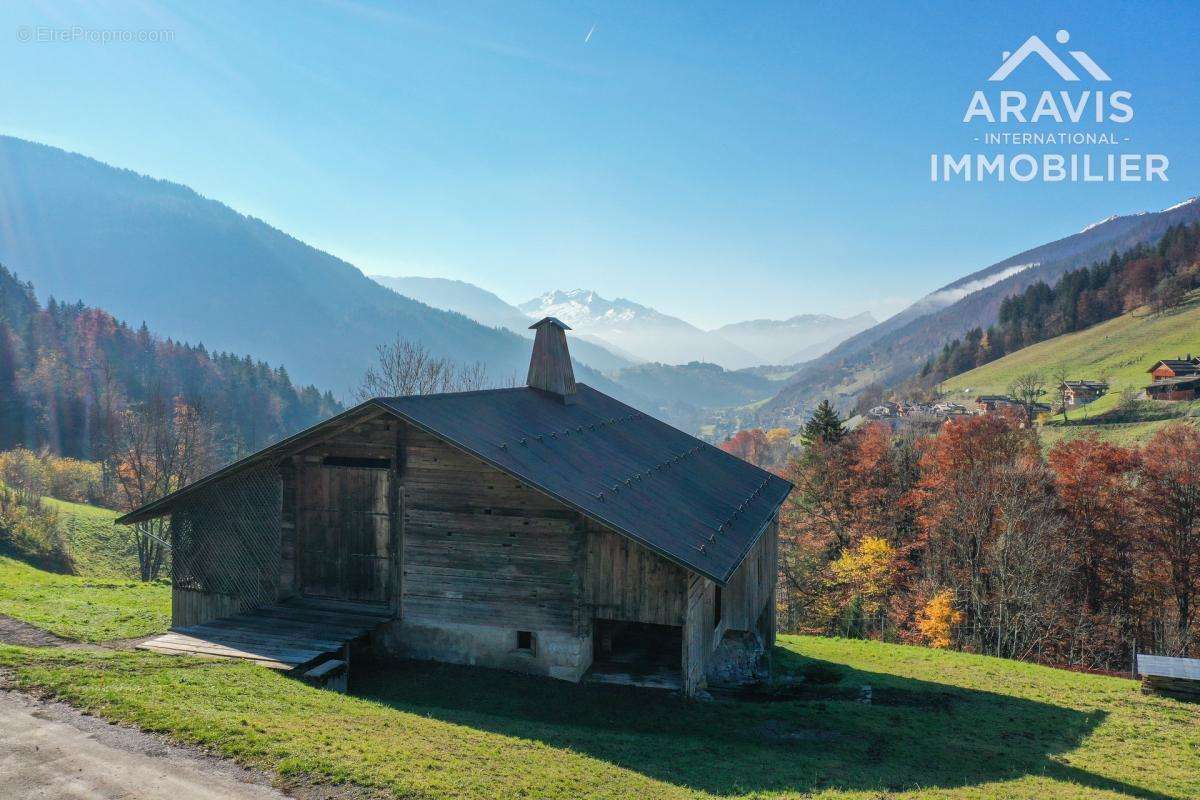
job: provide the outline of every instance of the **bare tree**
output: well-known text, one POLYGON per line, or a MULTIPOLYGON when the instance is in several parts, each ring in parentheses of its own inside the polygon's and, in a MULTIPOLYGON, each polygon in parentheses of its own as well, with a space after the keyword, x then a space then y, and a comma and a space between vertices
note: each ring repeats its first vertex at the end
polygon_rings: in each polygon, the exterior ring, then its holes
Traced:
POLYGON ((1045 383, 1041 374, 1037 372, 1029 372, 1018 375, 1009 386, 1009 394, 1021 404, 1025 410, 1028 423, 1032 423, 1034 418, 1033 410, 1039 398, 1045 394, 1045 383))
POLYGON ((1055 631, 1060 602, 1066 587, 1068 572, 1061 520, 1051 487, 1052 477, 1040 467, 1024 464, 1005 470, 995 495, 995 536, 983 559, 987 572, 988 600, 983 618, 985 649, 999 656, 1034 660, 1055 631))
MULTIPOLYGON (((124 506, 128 509, 137 508, 173 492, 208 472, 213 465, 213 445, 211 432, 198 405, 189 405, 180 398, 169 398, 156 390, 146 401, 127 410, 122 417, 117 450, 113 456, 115 475, 124 506)), ((138 552, 140 576, 143 581, 157 580, 166 562, 168 533, 163 517, 138 524, 132 530, 138 552)))
POLYGON ((355 393, 358 400, 364 401, 374 397, 420 395, 459 391, 471 391, 490 387, 490 381, 486 365, 478 361, 467 364, 460 364, 448 358, 434 356, 423 344, 398 337, 394 342, 378 346, 376 364, 368 369, 355 393))

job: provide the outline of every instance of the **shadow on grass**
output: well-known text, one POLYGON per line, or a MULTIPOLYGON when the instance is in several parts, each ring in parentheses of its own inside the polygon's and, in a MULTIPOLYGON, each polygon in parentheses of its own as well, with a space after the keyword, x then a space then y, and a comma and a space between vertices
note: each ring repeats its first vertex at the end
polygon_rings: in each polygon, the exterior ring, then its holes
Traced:
POLYGON ((693 703, 666 692, 607 686, 576 685, 477 668, 410 662, 359 669, 353 694, 396 709, 499 734, 527 739, 590 756, 677 786, 723 795, 759 792, 812 792, 824 789, 890 791, 960 787, 1037 775, 1073 782, 1092 791, 1107 790, 1149 800, 1173 797, 1060 764, 1054 757, 1074 750, 1105 718, 1104 712, 1085 712, 1034 701, 854 669, 778 650, 779 671, 807 672, 816 679, 795 697, 763 703, 732 700, 693 703), (872 704, 858 701, 863 685, 872 686, 872 704))

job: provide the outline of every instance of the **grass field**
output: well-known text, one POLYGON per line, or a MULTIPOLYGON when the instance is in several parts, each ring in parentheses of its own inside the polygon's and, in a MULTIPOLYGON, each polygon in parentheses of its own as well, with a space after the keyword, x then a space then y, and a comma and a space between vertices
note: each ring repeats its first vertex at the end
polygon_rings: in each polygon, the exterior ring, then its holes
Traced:
POLYGON ((69 541, 75 574, 61 574, 40 569, 26 562, 19 553, 0 548, 0 613, 31 624, 65 638, 91 643, 139 637, 166 630, 170 619, 170 587, 166 582, 146 583, 136 580, 137 570, 136 547, 126 528, 113 524, 118 512, 92 506, 43 497, 42 504, 56 512, 69 541))
POLYGON ((351 696, 317 690, 261 667, 127 652, 104 654, 0 647, 0 661, 24 688, 48 692, 92 713, 156 731, 277 772, 282 782, 348 782, 407 798, 556 798, 811 797, 832 800, 896 798, 1194 798, 1200 795, 1200 706, 1140 694, 1134 681, 1073 673, 985 657, 851 640, 783 636, 777 652, 778 672, 809 674, 813 686, 798 698, 775 702, 689 702, 663 692, 577 685, 471 668, 423 664, 378 668, 359 679, 351 696), (873 703, 858 701, 863 684, 873 687, 873 703))
MULTIPOLYGON (((53 695, 96 715, 164 734, 276 773, 282 785, 347 784, 402 798, 793 798, 876 800, 897 798, 1062 799, 1069 798, 1200 798, 1200 705, 1141 695, 1134 681, 1074 673, 981 656, 852 640, 781 636, 775 674, 805 676, 799 693, 765 701, 689 702, 669 693, 577 685, 474 668, 429 664, 372 665, 358 659, 352 695, 331 693, 249 664, 170 657, 137 651, 88 651, 0 646, 0 665, 21 688, 53 695), (871 704, 860 702, 863 686, 871 686, 871 704)), ((52 574, 0 555, 0 611, 69 638, 92 642, 145 635, 168 627, 168 585, 52 574)), ((97 538, 105 516, 95 513, 97 538)))
POLYGON ((78 575, 90 577, 117 578, 131 579, 137 577, 137 554, 136 547, 127 527, 113 524, 118 512, 102 508, 45 497, 41 500, 45 506, 57 512, 71 545, 71 555, 78 575))
POLYGON ((1194 297, 1184 307, 1160 314, 1142 308, 1091 328, 1038 343, 945 381, 942 386, 950 398, 959 402, 982 394, 1005 393, 1018 375, 1030 372, 1041 372, 1049 389, 1056 371, 1065 368, 1073 379, 1109 379, 1110 393, 1091 404, 1070 411, 1067 425, 1058 416, 1043 428, 1043 437, 1048 444, 1067 438, 1095 434, 1109 440, 1128 444, 1145 441, 1157 430, 1175 419, 1200 416, 1200 403, 1146 403, 1134 422, 1114 422, 1102 417, 1118 408, 1124 388, 1142 389, 1150 380, 1147 370, 1157 360, 1200 351, 1200 299, 1194 297))
POLYGON ((0 613, 29 623, 66 638, 87 642, 96 642, 137 637, 164 630, 170 625, 170 587, 165 583, 153 583, 97 577, 62 575, 38 569, 8 555, 0 554, 0 613))

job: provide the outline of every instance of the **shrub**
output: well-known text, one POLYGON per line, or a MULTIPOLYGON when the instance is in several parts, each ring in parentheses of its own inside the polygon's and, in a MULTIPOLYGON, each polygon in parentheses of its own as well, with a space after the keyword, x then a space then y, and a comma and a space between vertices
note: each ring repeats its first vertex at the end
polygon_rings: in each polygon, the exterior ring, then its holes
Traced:
POLYGON ((45 506, 37 494, 0 485, 0 545, 15 552, 19 556, 44 568, 62 572, 73 572, 73 565, 69 543, 57 512, 45 506))
POLYGON ((98 503, 103 499, 101 466, 97 463, 56 456, 49 453, 36 454, 22 447, 14 450, 0 453, 0 481, 10 486, 38 495, 48 496, 71 502, 98 503))

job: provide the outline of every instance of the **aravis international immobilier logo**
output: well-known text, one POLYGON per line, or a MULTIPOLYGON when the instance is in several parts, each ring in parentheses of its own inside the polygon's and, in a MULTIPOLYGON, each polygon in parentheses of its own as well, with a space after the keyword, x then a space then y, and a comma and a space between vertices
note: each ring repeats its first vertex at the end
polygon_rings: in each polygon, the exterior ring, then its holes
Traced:
MULTIPOLYGON (((1126 152, 1132 137, 1129 131, 1135 115, 1132 92, 1125 88, 1113 88, 1113 78, 1089 53, 1081 49, 1067 49, 1061 54, 1033 34, 1014 51, 1002 51, 1000 64, 987 79, 986 86, 972 92, 961 121, 969 127, 976 152, 934 153, 930 155, 930 179, 934 182, 1123 182, 1168 181, 1169 158, 1163 153, 1126 152), (1019 71, 1039 61, 1050 69, 1053 81, 1068 84, 1067 88, 1049 87, 1033 92, 1004 86, 1019 71)), ((1054 39, 1060 47, 1071 43, 1071 34, 1066 29, 1057 31, 1054 39)))

